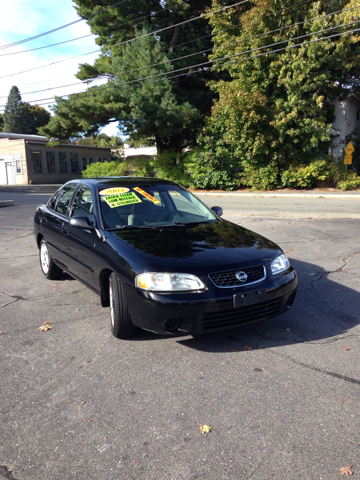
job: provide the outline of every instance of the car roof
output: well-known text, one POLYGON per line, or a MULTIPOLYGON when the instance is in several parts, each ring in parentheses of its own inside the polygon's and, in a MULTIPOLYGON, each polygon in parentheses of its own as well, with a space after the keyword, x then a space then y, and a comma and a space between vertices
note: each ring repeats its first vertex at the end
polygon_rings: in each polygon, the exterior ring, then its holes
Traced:
POLYGON ((122 177, 106 177, 88 178, 84 178, 80 180, 83 183, 97 187, 103 188, 110 187, 129 185, 157 185, 162 184, 173 185, 177 185, 176 183, 166 180, 157 178, 147 177, 136 177, 124 176, 122 177))

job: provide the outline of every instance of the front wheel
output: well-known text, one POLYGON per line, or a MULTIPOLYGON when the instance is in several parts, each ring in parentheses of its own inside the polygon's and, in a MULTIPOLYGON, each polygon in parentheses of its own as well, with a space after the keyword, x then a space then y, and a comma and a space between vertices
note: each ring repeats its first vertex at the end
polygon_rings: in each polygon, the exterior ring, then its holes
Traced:
POLYGON ((135 333, 136 329, 131 320, 122 288, 122 285, 115 273, 111 273, 109 280, 110 313, 111 315, 111 330, 113 335, 117 338, 122 339, 132 337, 135 333))
POLYGON ((45 277, 50 280, 56 280, 61 278, 63 272, 54 262, 49 253, 47 244, 43 238, 40 243, 39 254, 41 269, 45 277))

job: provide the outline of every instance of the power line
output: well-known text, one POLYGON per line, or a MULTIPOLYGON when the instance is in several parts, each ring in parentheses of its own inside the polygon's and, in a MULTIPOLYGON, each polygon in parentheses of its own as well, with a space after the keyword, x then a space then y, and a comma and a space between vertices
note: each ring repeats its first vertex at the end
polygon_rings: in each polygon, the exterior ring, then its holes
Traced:
POLYGON ((14 43, 1 46, 0 45, 0 50, 4 49, 34 40, 43 36, 53 33, 57 31, 68 27, 84 20, 87 20, 111 8, 113 8, 127 1, 128 0, 121 0, 121 1, 115 4, 101 10, 85 17, 72 22, 61 26, 56 28, 39 34, 32 37, 29 37, 14 43))
MULTIPOLYGON (((230 6, 226 6, 222 8, 212 12, 189 19, 167 27, 162 28, 134 38, 121 42, 115 44, 106 48, 110 49, 142 38, 153 35, 184 24, 203 18, 207 16, 241 4, 248 3, 250 0, 243 0, 239 2, 230 6)), ((50 66, 77 58, 94 53, 101 51, 101 48, 93 51, 85 53, 81 55, 76 56, 50 63, 42 66, 27 70, 11 74, 0 77, 0 78, 6 78, 36 70, 50 66)))
MULTIPOLYGON (((36 48, 32 49, 15 52, 4 54, 0 54, 0 56, 6 56, 19 54, 26 53, 55 46, 61 45, 67 43, 92 36, 97 35, 92 33, 90 34, 78 37, 57 43, 36 48)), ((148 15, 136 18, 131 24, 129 22, 118 25, 114 27, 108 28, 108 30, 112 30, 112 29, 127 25, 133 25, 137 23, 137 22, 146 18, 154 15, 161 12, 161 13, 174 8, 174 6, 159 10, 148 15)), ((189 0, 185 0, 185 1, 176 5, 182 5, 189 2, 189 0)), ((77 21, 81 21, 81 19, 77 21)), ((102 12, 97 12, 100 13, 102 12)))
POLYGON ((2 56, 7 56, 21 54, 30 52, 42 49, 60 45, 74 41, 85 38, 95 35, 91 33, 91 34, 86 35, 72 39, 49 45, 44 46, 22 51, 9 53, 4 54, 0 54, 0 58, 2 56))
MULTIPOLYGON (((100 90, 103 90, 113 88, 118 88, 121 90, 137 87, 172 79, 187 75, 191 75, 199 72, 188 72, 160 79, 150 82, 143 82, 143 80, 149 79, 168 74, 169 72, 156 75, 115 85, 104 87, 100 87, 84 94, 72 94, 74 98, 82 98, 92 96, 100 90), (128 87, 120 88, 118 86, 129 85, 128 87), (132 84, 136 82, 142 82, 136 85, 132 84)), ((312 40, 294 45, 283 47, 279 49, 269 51, 243 58, 235 60, 219 65, 221 67, 231 64, 253 59, 261 56, 268 55, 314 43, 326 40, 347 34, 360 31, 360 28, 339 33, 318 39, 312 40)), ((273 44, 253 49, 242 53, 229 56, 216 60, 218 61, 258 51, 264 48, 269 48, 280 44, 281 43, 292 41, 296 39, 304 38, 310 35, 315 35, 318 33, 322 33, 325 31, 321 31, 300 37, 298 37, 273 44)), ((194 65, 190 68, 200 67, 206 64, 212 63, 214 62, 205 62, 205 63, 194 65)), ((353 24, 354 22, 343 25, 325 30, 327 31, 353 24)), ((24 108, 30 108, 27 106, 22 107, 16 107, 9 110, 14 110, 24 108)), ((52 100, 53 97, 39 100, 38 101, 52 100)), ((174 73, 185 69, 183 68, 170 73, 174 73)), ((67 97, 71 95, 67 95, 61 98, 67 97)), ((51 102, 52 105, 57 102, 51 102)), ((39 105, 47 105, 45 103, 39 105)), ((2 104, 0 107, 5 107, 2 104)), ((355 22, 355 23, 359 23, 360 21, 355 22)), ((207 68, 203 68, 200 71, 207 68)))
MULTIPOLYGON (((307 23, 317 20, 322 19, 344 12, 353 10, 359 7, 353 7, 348 9, 336 11, 326 15, 321 15, 317 17, 293 24, 260 34, 242 39, 235 42, 228 43, 214 48, 196 52, 191 54, 157 63, 122 72, 122 75, 131 73, 137 71, 170 63, 197 55, 205 53, 211 50, 215 51, 226 47, 264 36, 268 35, 307 23)), ((87 82, 85 81, 83 82, 76 82, 76 83, 49 88, 36 91, 22 93, 22 97, 24 95, 38 93, 45 91, 53 90, 59 88, 63 88, 67 87, 82 84, 87 82)), ((313 33, 307 35, 310 36, 316 33, 322 33, 329 30, 324 30, 313 33)), ((281 42, 277 42, 275 45, 288 41, 288 39, 281 42)), ((306 36, 290 39, 295 40, 298 38, 305 38, 306 36)), ((7 98, 7 96, 2 96, 1 98, 7 98)), ((339 28, 341 27, 333 27, 333 29, 339 28)))

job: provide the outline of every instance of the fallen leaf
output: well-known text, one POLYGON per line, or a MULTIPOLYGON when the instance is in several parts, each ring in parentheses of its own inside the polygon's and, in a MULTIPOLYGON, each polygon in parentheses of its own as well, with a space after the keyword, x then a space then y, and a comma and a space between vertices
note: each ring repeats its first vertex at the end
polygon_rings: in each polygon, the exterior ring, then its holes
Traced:
POLYGON ((90 423, 90 419, 87 419, 87 422, 90 423))
POLYGON ((269 336, 271 334, 267 331, 264 331, 265 334, 269 336))
POLYGON ((268 374, 270 376, 272 375, 268 372, 264 370, 264 373, 268 374))
POLYGON ((53 285, 51 286, 53 287, 57 287, 59 286, 55 284, 53 285))
POLYGON ((52 321, 45 321, 44 323, 45 325, 52 324, 52 321))
POLYGON ((341 407, 345 402, 345 398, 342 398, 341 401, 341 407))
POLYGON ((82 405, 86 403, 85 401, 82 401, 81 404, 82 405))
POLYGON ((337 290, 334 291, 339 292, 341 291, 337 289, 337 290))
POLYGON ((291 332, 290 331, 289 327, 288 329, 286 329, 287 332, 291 332))
POLYGON ((204 424, 206 425, 201 425, 199 429, 202 434, 204 434, 208 433, 212 430, 212 426, 208 425, 204 424))
POLYGON ((345 347, 344 350, 344 351, 348 351, 349 349, 349 347, 345 347))
POLYGON ((248 350, 252 350, 252 347, 245 346, 244 348, 248 350))
POLYGON ((205 372, 200 372, 201 375, 205 375, 205 372))
POLYGON ((40 327, 37 329, 40 331, 45 331, 53 329, 53 327, 49 325, 44 325, 40 327))
POLYGON ((239 351, 236 347, 231 347, 230 350, 234 352, 239 351))
POLYGON ((341 475, 345 475, 347 476, 350 475, 348 474, 353 475, 354 472, 353 472, 351 468, 352 468, 352 465, 348 466, 350 467, 344 467, 340 468, 341 475))

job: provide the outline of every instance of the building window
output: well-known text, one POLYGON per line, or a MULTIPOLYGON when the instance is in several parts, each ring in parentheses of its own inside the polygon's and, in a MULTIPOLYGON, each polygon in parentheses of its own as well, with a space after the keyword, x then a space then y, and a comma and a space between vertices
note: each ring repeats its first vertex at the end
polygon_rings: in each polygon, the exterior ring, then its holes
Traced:
POLYGON ((48 174, 52 174, 56 173, 55 156, 55 152, 46 152, 46 164, 47 172, 48 174))
POLYGON ((31 154, 33 166, 33 173, 36 174, 41 174, 43 173, 42 156, 42 152, 40 151, 31 151, 31 154))
POLYGON ((82 171, 86 170, 87 166, 87 157, 82 157, 81 160, 81 169, 82 171))
POLYGON ((59 152, 59 171, 61 174, 65 174, 68 173, 67 157, 67 153, 65 152, 59 152))
POLYGON ((79 171, 78 153, 70 153, 70 161, 71 173, 78 173, 79 171))
POLYGON ((17 159, 16 162, 16 174, 21 174, 23 173, 22 166, 22 161, 21 159, 17 159))

